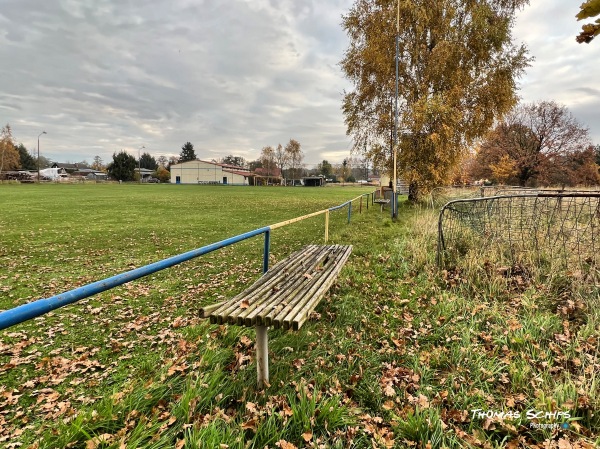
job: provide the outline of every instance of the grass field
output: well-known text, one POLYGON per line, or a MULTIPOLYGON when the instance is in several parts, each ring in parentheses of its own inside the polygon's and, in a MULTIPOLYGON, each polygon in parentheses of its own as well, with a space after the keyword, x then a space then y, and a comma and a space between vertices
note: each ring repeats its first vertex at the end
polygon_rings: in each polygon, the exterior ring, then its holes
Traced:
MULTIPOLYGON (((200 307, 230 296, 250 285, 260 274, 263 239, 258 237, 77 303, 0 332, 0 447, 148 448, 441 447, 598 447, 600 309, 598 287, 581 285, 569 277, 534 273, 526 279, 515 279, 478 272, 477 267, 494 261, 466 261, 465 266, 439 272, 435 266, 436 213, 403 203, 396 224, 376 207, 359 214, 355 204, 351 225, 346 224, 346 210, 331 213, 330 242, 354 245, 354 252, 333 289, 300 332, 270 331, 271 386, 257 391, 252 329, 212 325, 197 318, 200 307)), ((357 188, 258 188, 150 185, 0 185, 0 309, 6 309, 98 280, 250 230, 336 205, 369 190, 357 188)), ((273 262, 308 243, 323 243, 323 216, 273 231, 271 247, 273 262)))

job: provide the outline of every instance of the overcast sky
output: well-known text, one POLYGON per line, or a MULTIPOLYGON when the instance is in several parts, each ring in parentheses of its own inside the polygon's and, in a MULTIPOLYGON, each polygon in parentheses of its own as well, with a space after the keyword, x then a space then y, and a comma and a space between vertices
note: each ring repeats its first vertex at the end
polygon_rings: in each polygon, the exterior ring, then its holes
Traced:
MULTIPOLYGON (((301 143, 308 165, 326 159, 335 164, 350 154, 351 143, 346 134, 341 107, 342 91, 351 87, 341 74, 338 64, 349 41, 341 29, 341 16, 353 4, 351 0, 0 0, 0 124, 11 123, 15 140, 36 151, 38 134, 47 131, 40 139, 40 154, 59 162, 92 161, 97 154, 107 163, 114 152, 123 149, 137 157, 139 147, 156 157, 180 154, 182 144, 191 141, 200 159, 220 158, 230 154, 256 160, 263 146, 284 144, 292 137, 301 143)), ((520 84, 523 101, 555 100, 566 105, 580 122, 589 127, 594 143, 600 143, 600 89, 597 79, 600 66, 600 38, 588 45, 574 42, 581 26, 574 17, 582 0, 531 0, 531 5, 519 14, 515 40, 526 43, 535 60, 520 84)))

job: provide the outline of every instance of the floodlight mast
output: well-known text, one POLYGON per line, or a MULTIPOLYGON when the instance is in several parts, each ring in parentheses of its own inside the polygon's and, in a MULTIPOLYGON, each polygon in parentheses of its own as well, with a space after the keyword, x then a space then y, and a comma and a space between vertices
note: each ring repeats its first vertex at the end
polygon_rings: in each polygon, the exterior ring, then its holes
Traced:
POLYGON ((43 134, 47 134, 45 130, 38 135, 37 148, 37 172, 38 182, 39 184, 41 180, 40 175, 40 143, 39 145, 40 140, 40 136, 43 134))
POLYGON ((399 0, 397 2, 397 22, 395 42, 395 114, 393 140, 393 174, 392 197, 392 205, 391 209, 392 213, 392 219, 397 219, 398 212, 397 207, 398 200, 397 197, 397 157, 398 123, 398 98, 399 94, 398 90, 399 74, 399 17, 400 11, 399 4, 399 0))

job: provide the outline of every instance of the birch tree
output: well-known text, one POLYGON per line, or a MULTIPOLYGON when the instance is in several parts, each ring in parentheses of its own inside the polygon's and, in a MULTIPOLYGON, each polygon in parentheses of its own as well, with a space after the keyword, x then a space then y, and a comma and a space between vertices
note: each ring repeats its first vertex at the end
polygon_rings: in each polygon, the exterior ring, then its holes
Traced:
POLYGON ((364 152, 378 166, 382 160, 392 173, 392 146, 394 123, 395 73, 395 36, 399 34, 398 83, 399 108, 397 145, 399 173, 410 183, 410 199, 416 199, 422 190, 444 182, 467 149, 490 128, 494 121, 512 108, 517 102, 516 81, 529 63, 525 46, 513 46, 512 33, 515 11, 527 4, 527 0, 357 0, 343 20, 343 26, 350 39, 350 44, 341 63, 342 70, 355 87, 344 95, 343 104, 347 132, 353 139, 355 152, 364 152))

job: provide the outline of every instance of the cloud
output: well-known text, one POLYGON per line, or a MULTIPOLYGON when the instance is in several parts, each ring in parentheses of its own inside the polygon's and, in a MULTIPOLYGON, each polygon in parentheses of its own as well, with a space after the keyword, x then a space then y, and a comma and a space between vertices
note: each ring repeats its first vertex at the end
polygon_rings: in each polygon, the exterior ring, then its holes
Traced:
POLYGON ((30 0, 9 0, 0 13, 4 31, 0 31, 0 58, 11 61, 11 69, 0 88, 1 114, 13 127, 15 137, 31 148, 42 129, 47 131, 44 146, 50 158, 62 160, 91 160, 97 153, 106 160, 122 147, 134 153, 142 144, 153 154, 178 154, 182 144, 190 140, 209 157, 220 157, 233 153, 255 159, 262 147, 295 138, 303 144, 307 162, 319 162, 321 150, 342 140, 342 149, 349 148, 340 111, 341 97, 322 92, 341 92, 347 84, 336 64, 345 45, 345 37, 336 22, 350 2, 241 1, 174 1, 166 2, 65 0, 40 3, 30 0), (332 140, 329 135, 333 126, 338 139, 332 140))
MULTIPOLYGON (((349 43, 339 23, 352 4, 351 0, 308 1, 284 0, 181 0, 146 2, 139 0, 52 0, 44 3, 33 0, 3 0, 0 12, 0 59, 3 63, 0 91, 0 121, 12 123, 15 138, 33 150, 41 130, 48 131, 40 145, 46 156, 59 161, 92 160, 97 154, 108 162, 113 152, 125 149, 136 155, 142 144, 153 156, 178 154, 184 142, 192 141, 200 157, 211 159, 233 154, 254 160, 262 147, 286 142, 293 137, 301 143, 309 165, 327 159, 334 164, 350 154, 351 140, 346 134, 341 108, 342 92, 352 88, 337 65, 349 43)), ((527 44, 536 59, 520 83, 523 101, 554 99, 568 106, 580 121, 589 126, 596 142, 600 139, 598 93, 592 74, 598 71, 596 55, 600 41, 581 46, 574 41, 581 24, 575 21, 576 5, 554 0, 529 6, 519 15, 515 37, 527 44)))
POLYGON ((590 128, 591 137, 596 143, 600 143, 600 99, 593 74, 598 72, 600 63, 597 57, 600 41, 594 41, 590 44, 578 44, 575 39, 581 28, 582 23, 577 21, 575 16, 579 10, 578 3, 554 0, 546 2, 534 2, 518 15, 515 33, 515 39, 526 44, 535 60, 520 84, 522 101, 529 102, 547 100, 554 100, 566 106, 581 123, 590 128))

